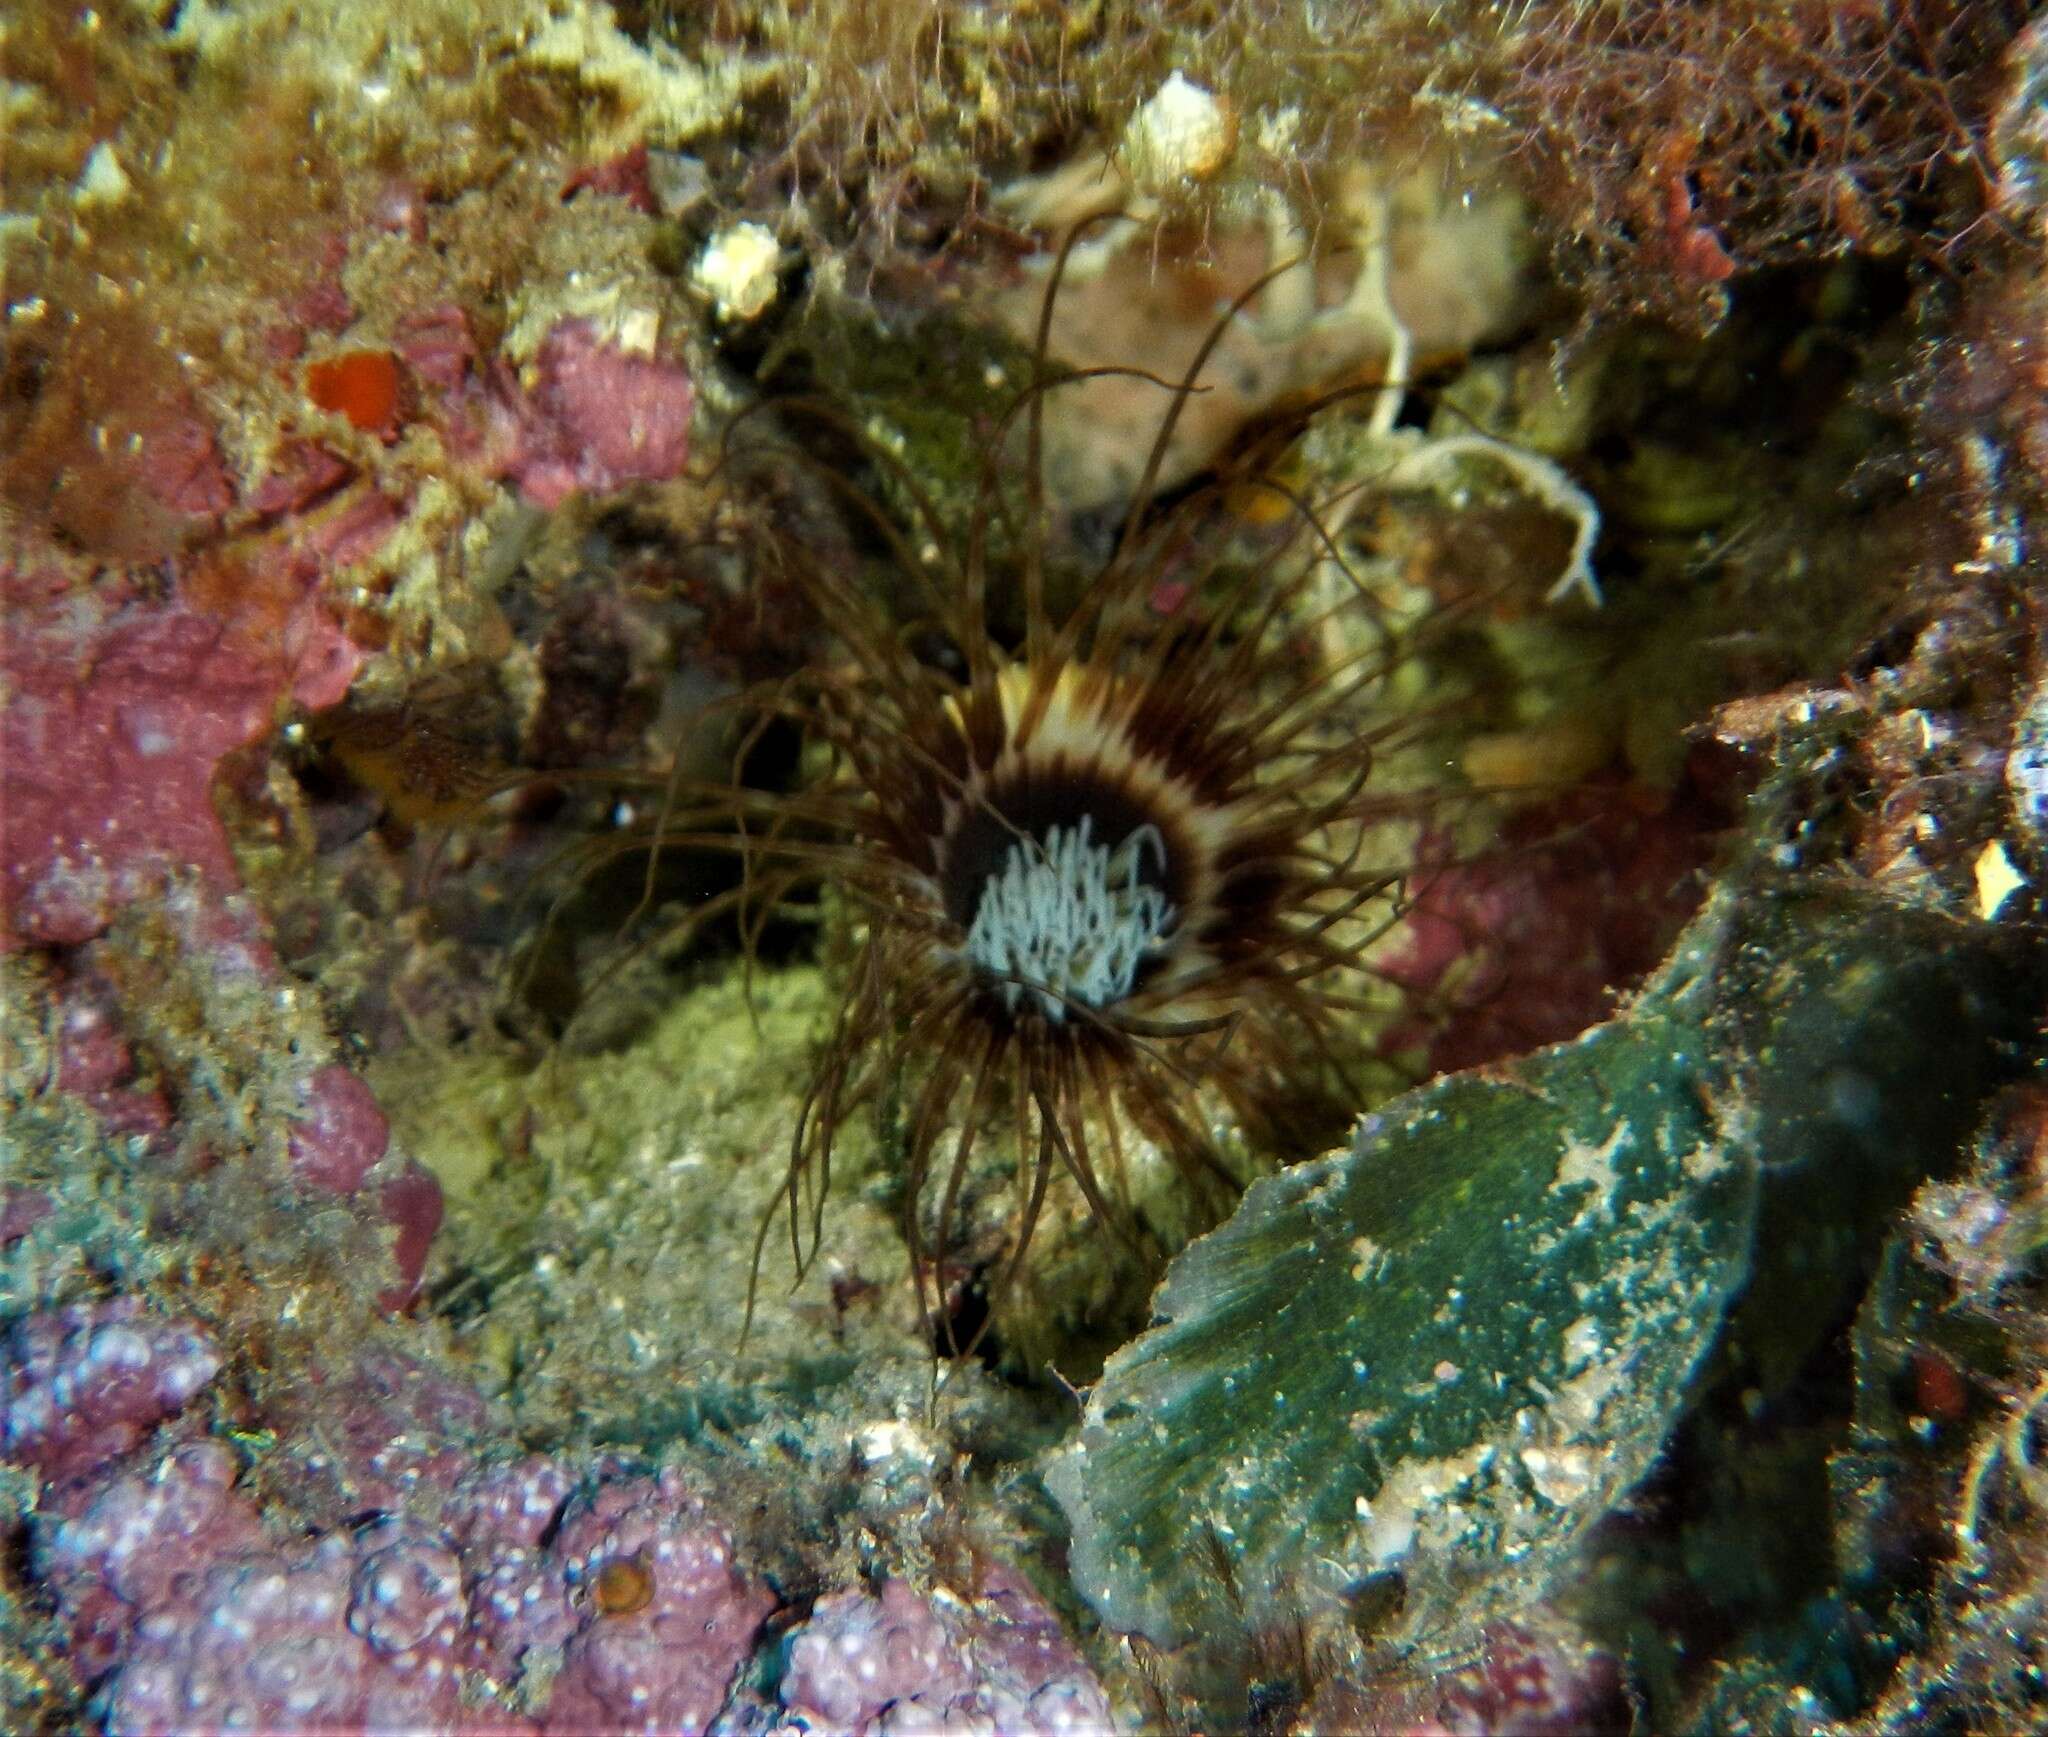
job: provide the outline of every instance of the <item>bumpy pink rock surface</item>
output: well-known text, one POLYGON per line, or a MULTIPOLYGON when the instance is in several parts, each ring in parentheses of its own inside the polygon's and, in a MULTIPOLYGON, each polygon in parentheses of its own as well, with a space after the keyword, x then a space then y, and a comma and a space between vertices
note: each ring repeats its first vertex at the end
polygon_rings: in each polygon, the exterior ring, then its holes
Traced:
POLYGON ((128 1654, 138 1620, 148 1611, 169 1607, 184 1581, 213 1561, 259 1550, 265 1535, 255 1506, 234 1490, 237 1468, 234 1454, 221 1442, 203 1441, 175 1449, 144 1470, 122 1471, 88 1487, 74 1486, 47 1505, 37 1527, 36 1568, 70 1627, 73 1665, 88 1682, 118 1665, 128 1654))
POLYGON ((19 1319, 0 1338, 0 1457, 31 1464, 53 1478, 68 1477, 128 1453, 154 1425, 179 1411, 218 1371, 222 1359, 211 1337, 194 1321, 146 1315, 134 1298, 48 1310, 19 1319))
POLYGON ((452 1558, 428 1544, 417 1545, 410 1560, 396 1544, 377 1550, 332 1533, 312 1545, 243 1553, 217 1560, 138 1621, 133 1645, 106 1697, 109 1729, 117 1733, 224 1729, 360 1731, 451 1729, 458 1723, 459 1685, 448 1648, 465 1615, 452 1558))
POLYGON ((664 480, 680 474, 687 459, 694 395, 687 372, 677 363, 630 353, 600 341, 587 321, 573 320, 560 324, 544 339, 532 365, 532 385, 523 391, 501 376, 482 398, 482 427, 474 436, 474 455, 489 474, 511 478, 531 502, 552 509, 579 491, 604 492, 635 482, 664 480))
POLYGON ((777 1603, 766 1588, 742 1575, 734 1563, 730 1537, 707 1517, 703 1505, 672 1470, 658 1477, 602 1485, 589 1497, 572 1503, 550 1550, 572 1608, 580 1609, 579 1624, 563 1646, 563 1666, 545 1716, 547 1731, 565 1736, 599 1730, 662 1732, 703 1730, 723 1706, 735 1677, 751 1655, 755 1634, 777 1603), (613 1563, 645 1576, 646 1602, 636 1609, 620 1607, 600 1593, 600 1578, 613 1563))
POLYGON ((1388 1050, 1425 1046, 1431 1074, 1478 1066, 1574 1036, 1611 1014, 1619 991, 1654 968, 1703 893, 1700 870, 1727 815, 1712 781, 1721 771, 1710 763, 1661 803, 1618 785, 1596 784, 1527 808, 1509 819, 1498 848, 1473 862, 1434 867, 1424 858, 1398 942, 1378 967, 1395 984, 1452 1004, 1448 1019, 1436 1013, 1389 1033, 1388 1050))
POLYGON ((43 1534, 38 1566, 74 1629, 76 1658, 89 1677, 106 1671, 105 1702, 113 1731, 451 1729, 459 1722, 454 1649, 468 1617, 459 1559, 438 1534, 397 1520, 297 1541, 266 1528, 254 1499, 236 1485, 236 1459, 223 1444, 206 1440, 171 1452, 147 1470, 114 1477, 43 1534))
POLYGON ((921 1599, 902 1580, 885 1582, 879 1594, 847 1592, 826 1597, 789 1641, 780 1697, 785 1709, 813 1730, 906 1737, 910 1732, 979 1731, 1066 1737, 1111 1730, 1110 1712, 1098 1684, 1053 1617, 1014 1576, 997 1569, 972 1600, 941 1592, 921 1599))
POLYGON ((304 1087, 304 1112, 293 1124, 288 1141, 294 1170, 305 1180, 326 1191, 344 1195, 352 1193, 387 1150, 390 1126, 368 1085, 348 1068, 335 1063, 315 1071, 304 1087))
POLYGON ((100 1432, 86 1453, 75 1436, 23 1433, 31 1463, 73 1473, 45 1493, 31 1526, 33 1573, 69 1633, 69 1656, 114 1733, 242 1729, 355 1732, 696 1733, 715 1728, 903 1734, 927 1730, 1060 1734, 1107 1731, 1109 1710, 1098 1686, 1051 1614, 1012 1573, 992 1567, 974 1594, 916 1593, 903 1581, 824 1597, 783 1648, 779 1705, 750 1685, 777 1644, 765 1627, 780 1601, 743 1559, 703 1485, 677 1468, 648 1472, 613 1454, 495 1458, 504 1420, 461 1382, 384 1349, 306 1376, 264 1398, 258 1468, 247 1474, 234 1447, 200 1433, 209 1415, 190 1401, 217 1361, 158 1321, 153 1360, 129 1344, 147 1318, 129 1304, 51 1311, 13 1333, 36 1397, 22 1415, 41 1428, 61 1387, 100 1432), (142 1372, 130 1382, 98 1379, 104 1370, 142 1372), (167 1439, 136 1445, 162 1419, 167 1439))
POLYGON ((114 1733, 236 1728, 281 1731, 703 1731, 721 1710, 776 1599, 735 1563, 731 1539, 677 1475, 602 1477, 563 1507, 572 1475, 548 1460, 464 1466, 441 1494, 434 1523, 400 1514, 311 1536, 264 1523, 254 1495, 237 1485, 235 1457, 219 1442, 198 1441, 70 1495, 49 1510, 39 1528, 36 1567, 72 1629, 74 1658, 89 1679, 97 1679, 114 1733), (507 1706, 523 1671, 545 1659, 539 1724, 507 1706), (596 1591, 608 1563, 630 1563, 645 1600, 623 1604, 596 1591))
POLYGON ((101 932, 118 903, 151 891, 169 869, 190 868, 222 886, 235 880, 227 840, 208 797, 214 771, 222 756, 260 737, 269 727, 280 684, 277 675, 227 643, 218 624, 185 610, 130 609, 92 632, 76 630, 69 613, 82 603, 48 609, 32 620, 15 619, 0 640, 0 671, 7 687, 0 718, 0 945, 78 943, 101 932))
POLYGON ((574 1481, 560 1465, 537 1455, 512 1464, 489 1468, 464 1482, 444 1510, 444 1522, 465 1553, 474 1621, 465 1639, 465 1662, 496 1677, 513 1678, 530 1649, 558 1649, 579 1626, 558 1560, 540 1542, 562 1511, 574 1481))
POLYGON ((367 1510, 399 1511, 414 1497, 440 1498, 476 1467, 479 1452, 502 1422, 475 1389, 421 1361, 379 1345, 305 1371, 299 1380, 268 1397, 269 1423, 287 1441, 318 1442, 318 1450, 281 1459, 271 1473, 279 1491, 317 1523, 336 1526, 367 1510))

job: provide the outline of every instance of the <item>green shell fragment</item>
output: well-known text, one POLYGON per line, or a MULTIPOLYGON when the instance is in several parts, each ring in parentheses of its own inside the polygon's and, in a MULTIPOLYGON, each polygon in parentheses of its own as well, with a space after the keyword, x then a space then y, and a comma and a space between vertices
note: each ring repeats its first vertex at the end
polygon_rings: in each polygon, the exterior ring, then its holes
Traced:
POLYGON ((1735 1068, 1709 1034, 1733 906, 1722 900, 1694 923, 1676 956, 1623 1019, 1501 1071, 1442 1079, 1363 1122, 1350 1150, 1256 1184, 1231 1222, 1178 1260, 1155 1302, 1154 1328, 1110 1361, 1075 1441, 1048 1469, 1048 1484, 1071 1520, 1075 1582, 1111 1625, 1171 1645, 1242 1605, 1278 1615, 1356 1598, 1401 1577, 1403 1632, 1421 1637, 1550 1581, 1584 1531, 1648 1471, 1748 1263, 1757 1180, 1735 1068))

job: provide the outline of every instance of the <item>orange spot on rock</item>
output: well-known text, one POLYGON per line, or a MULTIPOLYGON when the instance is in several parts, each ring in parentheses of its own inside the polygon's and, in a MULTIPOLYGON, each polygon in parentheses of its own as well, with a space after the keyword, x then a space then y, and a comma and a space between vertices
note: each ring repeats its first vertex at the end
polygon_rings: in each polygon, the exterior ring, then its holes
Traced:
POLYGON ((653 1600, 654 1578, 651 1570, 639 1557, 608 1559, 595 1577, 593 1588, 594 1601, 602 1614, 609 1616, 630 1615, 644 1608, 653 1600))
POLYGON ((397 360, 389 351, 362 350, 343 353, 308 365, 305 384, 309 396, 318 407, 344 416, 355 429, 389 438, 396 434, 400 419, 401 374, 397 360))

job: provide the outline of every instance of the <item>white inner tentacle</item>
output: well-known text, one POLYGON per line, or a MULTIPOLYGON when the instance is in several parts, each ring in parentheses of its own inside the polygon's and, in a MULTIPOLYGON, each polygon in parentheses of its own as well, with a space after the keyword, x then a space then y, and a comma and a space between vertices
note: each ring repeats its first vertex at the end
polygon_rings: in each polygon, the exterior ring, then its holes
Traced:
POLYGON ((1021 996, 1031 995, 1046 1018, 1060 1022, 1071 1003, 1097 1008, 1112 1005, 1130 993, 1142 963, 1159 950, 1175 924, 1176 911, 1163 890, 1143 879, 1146 852, 1163 872, 1167 858, 1162 834, 1154 824, 1138 827, 1114 848, 1092 842, 1093 817, 1084 814, 1073 827, 1053 825, 1042 839, 1024 838, 1013 844, 1003 866, 985 883, 966 942, 966 957, 1000 983, 1007 1005, 1015 1011, 1021 996))

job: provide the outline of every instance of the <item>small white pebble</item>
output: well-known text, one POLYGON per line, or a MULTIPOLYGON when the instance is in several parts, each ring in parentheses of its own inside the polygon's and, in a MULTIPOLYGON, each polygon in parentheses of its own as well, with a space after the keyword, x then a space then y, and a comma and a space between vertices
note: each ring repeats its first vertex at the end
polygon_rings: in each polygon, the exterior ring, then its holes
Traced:
POLYGON ((659 316, 654 310, 641 308, 627 311, 618 322, 616 337, 617 346, 624 354, 648 357, 655 353, 659 330, 659 316))
POLYGON ((2013 863, 2001 839, 1993 839, 1978 855, 1974 864, 1978 915, 1984 922, 1994 920, 2010 896, 2028 884, 2027 877, 2013 863))
POLYGON ((1229 108, 1213 94, 1176 70, 1130 119, 1122 142, 1131 173, 1142 183, 1158 186, 1181 180, 1201 180, 1216 173, 1229 158, 1237 137, 1235 119, 1229 108))
POLYGON ((780 249, 773 232, 758 223, 742 222, 730 226, 714 235, 691 269, 691 283, 712 299, 720 320, 750 321, 765 311, 776 299, 780 249))
POLYGON ((91 152, 75 185, 73 195, 74 203, 82 208, 97 205, 112 205, 126 199, 132 191, 132 184, 109 142, 101 141, 91 152))

